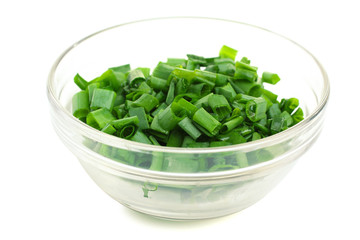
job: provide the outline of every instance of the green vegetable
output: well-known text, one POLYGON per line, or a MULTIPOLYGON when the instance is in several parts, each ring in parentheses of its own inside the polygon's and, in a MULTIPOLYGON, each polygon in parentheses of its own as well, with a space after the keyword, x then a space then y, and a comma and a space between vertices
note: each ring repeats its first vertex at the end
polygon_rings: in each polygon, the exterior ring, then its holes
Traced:
MULTIPOLYGON (((276 74, 269 72, 258 73, 258 67, 251 65, 248 58, 242 57, 240 61, 236 61, 237 50, 224 45, 217 56, 209 58, 189 53, 185 58, 168 58, 166 62, 159 62, 152 71, 145 67, 131 68, 129 64, 122 65, 110 68, 91 81, 87 81, 77 73, 74 78, 74 83, 81 89, 72 97, 72 112, 75 117, 102 132, 132 141, 158 146, 190 148, 222 147, 258 140, 271 135, 276 134, 293 126, 304 119, 304 114, 297 98, 284 98, 278 101, 278 95, 266 88, 266 84, 277 84, 281 78, 276 74)), ((270 159, 274 153, 269 151, 257 151, 222 157, 218 159, 213 159, 210 153, 208 157, 197 159, 190 158, 186 154, 179 160, 166 153, 155 152, 151 154, 140 153, 129 156, 126 151, 97 143, 96 151, 117 161, 139 167, 159 171, 182 172, 217 171, 244 167, 270 159)), ((147 187, 144 191, 151 191, 147 187)))

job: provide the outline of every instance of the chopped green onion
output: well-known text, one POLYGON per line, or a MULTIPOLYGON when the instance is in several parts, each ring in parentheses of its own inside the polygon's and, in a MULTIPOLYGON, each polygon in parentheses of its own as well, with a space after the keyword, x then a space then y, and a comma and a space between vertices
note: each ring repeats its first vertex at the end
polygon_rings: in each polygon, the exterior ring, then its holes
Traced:
POLYGON ((265 100, 262 98, 256 98, 256 99, 248 101, 246 104, 246 114, 249 119, 253 122, 259 121, 261 119, 265 117, 266 117, 266 109, 267 104, 265 100))
POLYGON ((295 111, 296 112, 292 114, 293 122, 293 124, 297 124, 298 123, 304 119, 304 115, 303 111, 300 107, 295 111))
POLYGON ((215 135, 217 134, 221 126, 221 123, 218 121, 207 112, 204 108, 200 108, 193 116, 193 121, 195 122, 208 131, 210 134, 215 135))
POLYGON ((245 119, 241 116, 237 116, 239 117, 234 118, 229 121, 225 122, 222 126, 220 130, 220 133, 225 133, 229 132, 240 125, 244 120, 245 119))
POLYGON ((242 68, 237 68, 234 75, 234 79, 245 80, 247 80, 251 82, 255 82, 258 76, 256 72, 242 68))
POLYGON ((136 130, 136 126, 132 125, 128 125, 126 126, 125 126, 118 131, 117 132, 117 136, 121 138, 127 139, 131 139, 135 134, 137 132, 136 130))
MULTIPOLYGON (((170 107, 173 105, 171 105, 166 108, 160 113, 158 115, 158 121, 160 125, 164 130, 169 131, 176 127, 177 124, 184 118, 185 112, 181 111, 174 111, 174 108, 170 107)), ((172 104, 176 104, 175 102, 172 104)))
POLYGON ((267 72, 263 72, 262 77, 262 81, 268 83, 273 84, 273 85, 280 81, 280 79, 278 75, 274 73, 267 72))
MULTIPOLYGON (((298 98, 281 99, 279 103, 277 94, 264 88, 266 83, 275 84, 280 80, 277 74, 266 72, 259 73, 257 67, 250 65, 250 60, 244 56, 240 61, 234 61, 238 51, 225 45, 221 49, 218 56, 207 58, 189 53, 186 58, 168 58, 166 62, 159 62, 151 72, 150 68, 142 67, 131 69, 129 64, 110 68, 97 77, 88 82, 77 73, 74 78, 74 82, 81 90, 72 97, 72 112, 74 116, 91 126, 105 133, 138 142, 160 146, 194 148, 218 147, 255 141, 280 132, 298 123, 304 119, 304 112, 299 106, 298 98)), ((125 150, 97 143, 96 151, 105 156, 120 162, 147 169, 159 171, 182 172, 217 171, 241 168, 273 158, 275 153, 271 150, 257 150, 247 153, 237 152, 236 156, 230 155, 214 159, 210 154, 207 158, 189 158, 189 154, 184 154, 181 161, 172 157, 166 153, 155 152, 147 157, 139 157, 138 153, 129 155, 125 150)), ((146 191, 152 191, 145 187, 146 191)))
POLYGON ((80 91, 73 96, 72 101, 72 111, 74 116, 79 119, 84 118, 87 116, 90 110, 89 103, 89 99, 88 92, 84 91, 80 91))
POLYGON ((104 108, 100 108, 100 109, 92 111, 87 115, 86 119, 86 123, 91 126, 99 130, 105 127, 107 123, 109 123, 116 119, 115 118, 109 110, 104 108))
POLYGON ((116 129, 109 123, 107 123, 104 128, 101 129, 101 131, 111 135, 115 133, 116 131, 116 129))
POLYGON ((127 80, 129 83, 131 87, 137 87, 141 82, 145 81, 145 77, 143 73, 140 69, 135 69, 131 71, 130 71, 128 75, 127 80))
POLYGON ((235 60, 237 54, 237 50, 234 49, 225 45, 224 44, 220 50, 219 55, 222 58, 229 58, 233 60, 235 60))
POLYGON ((137 130, 132 136, 132 137, 128 139, 130 140, 141 143, 150 144, 151 146, 152 142, 149 139, 146 134, 144 134, 141 130, 137 130))
POLYGON ((138 125, 139 127, 139 129, 148 129, 149 127, 149 126, 145 111, 143 107, 138 107, 134 108, 130 108, 129 111, 129 115, 130 117, 135 116, 137 116, 139 121, 138 125))
POLYGON ((223 95, 214 94, 210 96, 208 100, 209 105, 212 109, 214 113, 218 115, 221 120, 231 113, 231 107, 226 99, 223 95))
POLYGON ((181 147, 183 140, 184 136, 183 136, 182 132, 181 132, 177 130, 172 130, 174 131, 171 131, 167 142, 166 145, 166 146, 173 147, 181 147))
POLYGON ((190 136, 195 140, 199 138, 201 136, 201 132, 193 125, 191 120, 187 117, 186 117, 177 124, 190 136))
POLYGON ((126 126, 129 125, 137 125, 139 124, 139 120, 137 116, 130 116, 132 117, 121 118, 123 119, 118 119, 111 121, 112 125, 117 129, 121 129, 126 126))
POLYGON ((76 74, 74 78, 74 81, 75 83, 80 89, 85 90, 87 88, 88 84, 89 83, 78 74, 76 74))
POLYGON ((116 97, 116 93, 113 91, 99 88, 95 88, 93 92, 92 100, 91 101, 90 108, 91 110, 95 110, 101 108, 105 108, 109 110, 110 111, 112 111, 115 101, 116 97))
POLYGON ((149 94, 145 93, 146 94, 141 95, 141 97, 137 99, 137 100, 132 103, 132 106, 141 107, 143 107, 147 113, 148 112, 149 112, 156 107, 159 103, 158 99, 155 97, 149 94))

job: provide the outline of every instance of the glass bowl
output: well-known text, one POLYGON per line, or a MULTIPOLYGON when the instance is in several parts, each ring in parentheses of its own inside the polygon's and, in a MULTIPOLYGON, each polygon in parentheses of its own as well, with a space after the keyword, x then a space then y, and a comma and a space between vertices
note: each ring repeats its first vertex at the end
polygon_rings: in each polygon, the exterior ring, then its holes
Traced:
POLYGON ((237 212, 250 206, 262 198, 282 180, 299 158, 315 142, 321 131, 330 90, 329 81, 323 68, 317 59, 308 51, 293 41, 265 29, 247 24, 228 20, 192 17, 174 17, 143 20, 119 25, 97 32, 79 41, 65 51, 55 62, 49 75, 47 87, 51 118, 55 131, 63 142, 75 155, 94 182, 110 196, 122 204, 137 211, 159 217, 171 219, 201 219, 218 217, 237 212), (72 116, 71 111, 71 101, 73 94, 79 90, 73 82, 74 76, 79 73, 87 80, 98 76, 108 68, 130 63, 132 67, 149 67, 153 69, 159 61, 165 61, 169 57, 185 57, 189 53, 210 57, 216 56, 220 47, 225 44, 238 50, 238 56, 245 56, 252 60, 252 65, 259 66, 259 72, 270 71, 278 73, 282 80, 275 86, 267 86, 282 98, 297 97, 300 101, 300 105, 304 111, 305 119, 298 124, 278 134, 252 142, 231 146, 211 148, 175 148, 141 144, 111 136, 90 127, 72 116), (241 168, 214 172, 177 172, 177 165, 198 164, 220 158, 245 163, 241 168), (165 167, 163 171, 154 171, 147 169, 154 159, 160 159, 165 167))

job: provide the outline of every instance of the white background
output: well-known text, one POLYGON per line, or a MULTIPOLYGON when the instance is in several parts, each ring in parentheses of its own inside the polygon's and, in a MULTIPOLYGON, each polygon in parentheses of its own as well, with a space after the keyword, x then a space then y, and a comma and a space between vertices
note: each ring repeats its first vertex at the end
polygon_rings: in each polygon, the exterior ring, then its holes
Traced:
POLYGON ((360 117, 359 111, 360 67, 360 16, 357 1, 264 1, 225 1, 189 1, 185 0, 171 1, 66 1, 0 1, 0 126, 1 130, 0 161, 0 239, 176 239, 216 239, 225 237, 239 239, 360 239, 359 225, 360 221, 360 159, 359 155, 360 117), (315 144, 298 162, 294 169, 270 194, 253 206, 233 215, 211 220, 187 222, 173 222, 155 219, 129 210, 110 198, 91 181, 76 159, 59 140, 50 123, 46 90, 47 75, 52 64, 62 51, 81 38, 104 28, 133 20, 155 17, 181 15, 226 18, 265 27, 295 40, 309 50, 320 60, 327 71, 331 82, 331 95, 324 128, 321 136, 315 144))

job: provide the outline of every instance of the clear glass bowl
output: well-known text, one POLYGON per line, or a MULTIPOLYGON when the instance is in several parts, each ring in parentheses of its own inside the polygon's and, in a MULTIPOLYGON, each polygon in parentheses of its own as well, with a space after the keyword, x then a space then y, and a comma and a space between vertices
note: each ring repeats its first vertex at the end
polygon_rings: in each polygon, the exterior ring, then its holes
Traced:
POLYGON ((132 209, 154 216, 173 219, 200 219, 217 217, 237 212, 252 205, 266 195, 288 172, 303 153, 315 142, 321 131, 330 90, 328 78, 322 66, 314 56, 295 42, 265 29, 242 23, 218 19, 187 17, 181 17, 143 20, 119 25, 100 31, 81 40, 66 50, 56 61, 50 73, 47 87, 52 122, 56 132, 66 146, 73 152, 87 172, 97 185, 118 202, 132 209), (80 73, 86 80, 98 76, 108 68, 130 63, 132 67, 147 67, 154 68, 159 60, 166 61, 167 57, 185 57, 189 53, 211 57, 217 55, 220 48, 225 44, 237 49, 239 57, 245 56, 252 60, 252 64, 259 67, 259 72, 270 71, 278 73, 282 80, 275 86, 267 86, 282 98, 297 97, 306 116, 302 122, 278 134, 253 142, 226 147, 189 149, 154 146, 133 142, 108 135, 92 128, 73 117, 71 113, 71 98, 78 89, 72 80, 76 73, 80 73), (232 170, 214 172, 182 173, 153 171, 146 169, 146 164, 160 157, 166 165, 186 164, 199 164, 199 159, 209 159, 224 158, 236 160, 244 158, 245 155, 250 166, 232 170), (145 166, 130 166, 125 162, 139 160, 145 161, 145 166))

